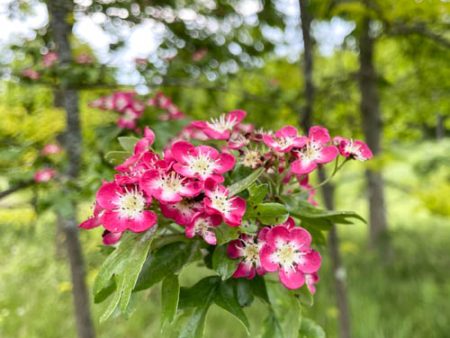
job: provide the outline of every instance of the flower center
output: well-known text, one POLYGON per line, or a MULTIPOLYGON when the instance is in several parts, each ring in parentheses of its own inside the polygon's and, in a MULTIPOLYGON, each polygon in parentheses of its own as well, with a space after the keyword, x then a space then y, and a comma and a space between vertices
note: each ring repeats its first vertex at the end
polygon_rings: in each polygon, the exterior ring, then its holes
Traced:
POLYGON ((283 137, 279 138, 276 138, 276 141, 280 147, 285 148, 283 147, 287 147, 293 144, 293 139, 289 137, 283 137))
POLYGON ((219 132, 224 132, 230 130, 234 129, 233 128, 236 124, 236 119, 234 118, 227 118, 225 114, 223 114, 218 117, 220 118, 212 118, 210 121, 212 122, 207 122, 208 127, 219 132))
POLYGON ((208 231, 211 225, 206 219, 202 218, 201 218, 197 220, 195 224, 195 232, 202 235, 208 231))
POLYGON ((249 150, 247 151, 246 151, 243 158, 242 163, 244 166, 254 168, 258 165, 260 164, 260 155, 258 151, 254 150, 249 150))
POLYGON ((273 256, 273 261, 277 263, 285 269, 290 270, 294 269, 295 266, 301 262, 303 254, 296 249, 296 248, 289 244, 286 244, 276 250, 273 256))
POLYGON ((135 218, 139 216, 143 211, 145 207, 145 198, 141 193, 136 190, 127 191, 123 194, 119 196, 119 199, 117 203, 117 210, 121 217, 128 218, 135 218))
POLYGON ((213 195, 211 199, 213 208, 219 211, 224 214, 228 214, 232 210, 231 203, 226 194, 219 192, 221 191, 216 191, 214 195, 213 195))
POLYGON ((191 170, 197 174, 198 174, 203 177, 208 176, 212 174, 215 166, 215 161, 210 158, 207 154, 202 154, 195 157, 190 157, 188 160, 189 166, 191 170))
POLYGON ((182 187, 182 185, 183 179, 178 175, 174 172, 169 173, 171 174, 165 176, 161 176, 160 182, 161 186, 161 188, 168 191, 172 193, 175 193, 179 191, 182 187))
POLYGON ((306 159, 312 161, 317 159, 320 155, 321 145, 313 142, 309 142, 306 146, 302 152, 302 153, 305 158, 306 159))
POLYGON ((259 248, 258 244, 245 242, 244 245, 243 252, 244 260, 253 263, 257 265, 259 264, 259 248))

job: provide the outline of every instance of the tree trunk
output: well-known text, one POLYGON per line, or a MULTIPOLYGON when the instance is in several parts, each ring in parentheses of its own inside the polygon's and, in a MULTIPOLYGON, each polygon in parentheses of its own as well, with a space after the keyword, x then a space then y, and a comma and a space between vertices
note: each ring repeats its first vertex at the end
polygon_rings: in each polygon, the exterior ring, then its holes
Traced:
MULTIPOLYGON (((361 26, 361 30, 359 38, 359 61, 360 65, 359 74, 359 84, 361 95, 360 108, 362 119, 363 130, 366 141, 375 156, 379 154, 381 150, 382 122, 381 120, 379 96, 377 85, 377 77, 373 58, 375 41, 370 34, 370 18, 364 18, 361 26)), ((381 171, 368 169, 366 173, 368 187, 369 205, 370 245, 374 248, 378 248, 386 253, 385 249, 389 248, 387 237, 387 230, 386 209, 384 195, 384 185, 381 171)))
POLYGON ((444 139, 445 135, 445 123, 446 117, 441 114, 438 113, 436 119, 436 138, 438 141, 444 139))
MULTIPOLYGON (((58 220, 62 227, 64 232, 67 251, 70 265, 73 289, 73 295, 78 336, 81 338, 91 338, 95 337, 94 328, 91 317, 89 296, 85 280, 85 274, 82 250, 79 239, 76 217, 76 204, 71 200, 71 211, 64 215, 58 214, 58 220)), ((79 117, 78 96, 77 91, 70 88, 61 80, 61 85, 60 92, 63 98, 63 106, 66 112, 66 120, 67 125, 64 137, 64 146, 67 153, 68 161, 67 169, 65 173, 69 182, 77 180, 81 158, 81 134, 79 117)), ((56 45, 60 67, 66 67, 70 65, 71 61, 71 46, 69 40, 71 32, 71 25, 67 22, 68 16, 73 12, 73 2, 68 0, 49 0, 48 4, 51 21, 50 21, 54 41, 56 45)), ((72 196, 74 192, 65 186, 66 196, 72 196)))
MULTIPOLYGON (((299 0, 300 8, 302 34, 303 38, 304 50, 303 76, 305 80, 305 86, 304 90, 305 102, 300 119, 301 124, 306 133, 312 125, 313 121, 314 91, 315 92, 313 77, 313 63, 312 40, 310 32, 312 17, 309 7, 310 3, 308 0, 299 0)), ((350 315, 348 307, 346 284, 345 286, 345 270, 342 264, 339 249, 339 240, 335 226, 334 224, 329 235, 329 241, 331 265, 335 288, 337 306, 339 310, 339 325, 341 338, 351 338, 350 315)), ((334 187, 330 184, 325 184, 322 188, 323 195, 326 208, 330 210, 334 209, 334 187)), ((319 177, 321 181, 325 180, 326 176, 323 168, 319 168, 319 177)))

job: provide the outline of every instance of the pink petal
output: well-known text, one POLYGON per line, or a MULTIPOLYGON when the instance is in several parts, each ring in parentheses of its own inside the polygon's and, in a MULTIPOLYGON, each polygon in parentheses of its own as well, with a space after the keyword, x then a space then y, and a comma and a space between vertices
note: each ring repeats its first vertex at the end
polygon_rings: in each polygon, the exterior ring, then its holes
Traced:
POLYGON ((215 233, 211 231, 205 231, 202 235, 202 236, 206 243, 210 244, 211 245, 216 245, 217 243, 217 241, 215 233))
POLYGON ((234 121, 235 125, 239 124, 245 117, 247 113, 245 111, 241 110, 233 110, 228 113, 226 117, 228 121, 229 120, 230 120, 234 121))
POLYGON ((265 244, 262 248, 260 252, 260 259, 262 267, 268 272, 273 272, 278 270, 278 264, 272 261, 271 257, 275 251, 275 248, 267 244, 265 244))
POLYGON ((303 256, 303 260, 302 264, 299 264, 298 267, 302 272, 307 273, 313 273, 318 271, 321 265, 321 257, 319 253, 316 251, 312 250, 303 256))
POLYGON ((112 183, 104 183, 100 188, 97 193, 96 198, 96 200, 100 207, 104 208, 105 209, 112 209, 116 208, 116 203, 119 198, 119 194, 123 192, 122 191, 121 187, 116 184, 115 182, 110 182, 112 183))
POLYGON ((328 131, 326 128, 319 126, 314 126, 310 128, 309 133, 309 137, 313 142, 323 144, 329 143, 331 139, 328 131))
POLYGON ((171 148, 171 153, 174 159, 181 163, 185 164, 186 163, 184 159, 186 156, 194 152, 195 147, 191 144, 189 142, 183 141, 179 141, 175 143, 174 143, 171 148))
POLYGON ((282 226, 275 226, 266 234, 266 238, 265 239, 268 244, 276 248, 280 247, 281 246, 290 241, 290 232, 286 227, 282 226))
MULTIPOLYGON (((252 275, 252 270, 254 270, 253 266, 250 262, 240 262, 238 266, 232 277, 235 278, 247 278, 252 275)), ((253 272, 253 278, 254 276, 254 271, 253 272)))
POLYGON ((294 174, 301 175, 308 174, 314 170, 317 166, 316 162, 315 161, 305 160, 305 159, 301 157, 301 158, 294 161, 291 165, 291 170, 294 174))
POLYGON ((316 160, 318 163, 327 163, 332 161, 337 157, 339 153, 338 149, 334 146, 327 146, 322 149, 320 153, 320 157, 316 160))
POLYGON ((97 218, 93 217, 90 217, 90 218, 80 224, 79 225, 80 228, 86 229, 88 230, 99 226, 100 225, 98 222, 97 218))
POLYGON ((306 249, 304 248, 309 248, 311 244, 312 238, 310 234, 306 229, 298 227, 297 227, 290 230, 290 242, 295 244, 294 245, 298 248, 303 248, 304 251, 306 249))
POLYGON ((297 289, 304 285, 305 281, 304 275, 301 271, 297 270, 290 270, 280 269, 279 274, 280 280, 281 282, 286 288, 291 289, 297 289))
POLYGON ((282 128, 275 133, 275 135, 277 138, 281 138, 286 137, 284 138, 290 137, 292 138, 297 137, 298 133, 297 129, 294 127, 289 125, 282 128))
POLYGON ((227 253, 228 257, 233 258, 231 259, 236 259, 242 256, 242 252, 241 252, 243 245, 242 241, 238 239, 230 242, 227 247, 227 253))
POLYGON ((117 243, 120 239, 123 233, 121 232, 114 233, 107 230, 106 229, 102 235, 103 239, 102 241, 104 245, 113 245, 117 243))
POLYGON ((235 159, 233 155, 225 153, 221 153, 216 161, 216 165, 215 172, 221 174, 222 174, 231 170, 232 170, 235 164, 235 159))
POLYGON ((291 229, 295 227, 295 222, 293 218, 289 216, 287 220, 283 223, 278 225, 286 227, 287 229, 291 229))
POLYGON ((103 214, 100 219, 101 225, 102 223, 105 229, 110 231, 111 232, 122 232, 126 230, 127 228, 127 219, 123 218, 122 219, 118 213, 113 211, 108 210, 103 213, 103 214))
POLYGON ((210 157, 212 159, 217 159, 218 155, 219 157, 219 153, 215 148, 208 146, 202 145, 195 147, 195 155, 206 155, 210 157))
POLYGON ((128 222, 128 229, 134 232, 142 232, 152 227, 156 224, 157 218, 156 214, 154 212, 148 211, 143 211, 140 217, 139 217, 132 219, 128 219, 127 224, 128 222))

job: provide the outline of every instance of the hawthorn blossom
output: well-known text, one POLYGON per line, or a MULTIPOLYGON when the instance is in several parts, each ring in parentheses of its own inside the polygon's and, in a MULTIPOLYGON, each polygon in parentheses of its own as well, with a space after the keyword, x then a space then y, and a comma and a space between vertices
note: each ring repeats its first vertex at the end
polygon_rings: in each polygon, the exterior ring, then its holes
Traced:
POLYGON ((203 203, 192 200, 184 199, 179 202, 175 203, 160 203, 161 212, 163 216, 173 220, 178 224, 182 226, 185 226, 191 223, 194 217, 199 211, 203 210, 203 203))
POLYGON ((51 144, 46 144, 41 151, 41 155, 43 156, 47 156, 57 154, 61 152, 62 151, 61 147, 57 144, 55 144, 49 143, 51 144))
POLYGON ((235 150, 240 149, 250 143, 250 140, 243 135, 239 133, 234 133, 236 132, 232 133, 228 141, 227 142, 227 148, 235 150))
POLYGON ((96 201, 99 207, 103 209, 99 220, 106 230, 115 233, 130 230, 134 232, 141 232, 150 228, 156 224, 157 218, 155 213, 146 209, 151 201, 151 197, 145 196, 143 191, 136 185, 124 186, 120 185, 115 182, 105 182, 97 192, 96 201))
POLYGON ((204 181, 209 178, 221 183, 224 179, 222 175, 232 169, 235 164, 235 159, 233 155, 226 153, 220 153, 214 148, 202 145, 196 147, 189 143, 184 141, 180 141, 173 144, 171 148, 171 153, 176 162, 173 167, 176 172, 185 177, 198 179, 204 181))
POLYGON ((181 176, 176 172, 172 170, 157 170, 153 169, 146 172, 144 174, 141 178, 140 183, 141 188, 150 196, 152 196, 162 203, 173 203, 180 202, 185 197, 191 198, 197 196, 201 191, 202 185, 198 182, 181 176))
POLYGON ((315 294, 316 290, 315 284, 317 284, 319 280, 319 277, 317 273, 310 273, 312 274, 307 273, 306 275, 305 273, 305 282, 311 294, 315 294))
POLYGON ((319 126, 315 126, 310 128, 307 141, 304 147, 299 151, 295 153, 298 159, 291 163, 291 170, 294 174, 301 175, 307 174, 316 169, 318 164, 324 164, 333 161, 338 155, 338 149, 332 145, 328 145, 330 141, 330 137, 327 129, 319 126))
POLYGON ((227 114, 223 114, 216 118, 212 118, 209 122, 203 121, 195 121, 190 124, 198 128, 204 132, 209 138, 213 139, 222 140, 226 140, 230 138, 232 132, 237 125, 243 120, 246 115, 246 112, 242 110, 234 110, 227 114))
POLYGON ((304 228, 296 227, 289 229, 283 226, 275 226, 265 233, 265 241, 260 254, 262 267, 269 272, 273 272, 278 271, 279 277, 282 284, 289 289, 296 289, 301 287, 305 282, 305 274, 310 274, 318 271, 321 264, 321 258, 318 252, 311 249, 311 236, 304 228))
POLYGON ((263 156, 262 155, 259 151, 255 150, 248 149, 246 150, 245 150, 242 156, 241 161, 242 165, 246 167, 251 167, 249 168, 255 169, 261 165, 262 165, 263 161, 262 160, 263 156))
POLYGON ((58 60, 58 54, 54 52, 49 52, 45 54, 44 54, 42 59, 42 63, 45 68, 48 68, 54 65, 58 60))
POLYGON ((193 218, 191 222, 185 226, 185 231, 186 237, 191 238, 197 235, 203 238, 205 242, 211 245, 216 245, 217 241, 216 236, 213 230, 222 223, 222 218, 220 215, 216 214, 209 215, 202 212, 198 212, 193 218))
POLYGON ((204 205, 207 213, 212 214, 219 213, 223 218, 224 222, 230 226, 239 226, 242 222, 242 218, 245 213, 246 207, 246 201, 240 197, 229 197, 229 193, 228 189, 209 178, 205 183, 205 192, 204 205))
POLYGON ((264 143, 269 147, 277 152, 285 153, 290 151, 294 148, 299 148, 304 146, 307 142, 307 138, 303 136, 299 136, 296 128, 292 126, 285 126, 279 130, 274 133, 274 135, 267 134, 263 134, 262 138, 264 143))
POLYGON ((38 80, 40 78, 40 74, 36 70, 29 68, 22 70, 21 74, 23 77, 28 78, 32 80, 38 80))
POLYGON ((256 274, 263 275, 265 272, 261 264, 260 257, 260 251, 264 242, 251 235, 246 234, 242 234, 239 239, 230 242, 227 247, 227 255, 233 259, 239 259, 241 260, 237 268, 232 277, 237 278, 242 278, 253 279, 256 274))
POLYGON ((45 169, 41 169, 35 172, 34 177, 34 181, 37 183, 44 183, 48 182, 56 176, 56 170, 51 168, 43 168, 45 169))
POLYGON ((365 161, 371 159, 373 156, 372 152, 364 141, 348 139, 342 137, 336 136, 338 137, 334 137, 333 141, 337 146, 341 155, 347 158, 355 159, 361 161, 365 161))

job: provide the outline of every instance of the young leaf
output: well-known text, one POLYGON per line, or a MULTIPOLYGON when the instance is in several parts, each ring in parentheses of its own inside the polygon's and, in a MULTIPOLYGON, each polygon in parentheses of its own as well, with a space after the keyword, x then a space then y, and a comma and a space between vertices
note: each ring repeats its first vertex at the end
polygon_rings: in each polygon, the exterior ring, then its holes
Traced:
POLYGON ((268 194, 269 190, 268 184, 257 184, 253 183, 248 189, 249 193, 248 203, 251 204, 256 205, 262 202, 266 196, 268 194))
POLYGON ((235 183, 228 187, 230 197, 231 196, 233 196, 243 191, 251 186, 259 177, 263 172, 265 168, 260 168, 256 170, 253 173, 241 180, 235 183))
POLYGON ((105 159, 106 161, 113 165, 117 165, 123 163, 130 155, 130 153, 129 152, 121 151, 111 151, 107 153, 106 152, 105 159))
POLYGON ((236 270, 238 263, 239 265, 239 260, 229 258, 227 255, 227 245, 216 246, 212 258, 212 266, 215 271, 220 275, 223 281, 231 277, 236 270))
POLYGON ((217 244, 221 245, 230 242, 230 241, 238 238, 239 236, 239 231, 238 227, 232 227, 225 225, 221 225, 223 226, 220 226, 215 229, 215 233, 217 238, 217 244))
POLYGON ((233 315, 235 317, 242 323, 246 330, 249 335, 249 323, 247 318, 239 303, 235 294, 232 286, 232 282, 222 282, 219 286, 218 292, 214 300, 216 304, 233 315))
POLYGON ((193 243, 177 242, 164 246, 152 254, 148 256, 137 281, 134 291, 138 291, 146 289, 163 280, 165 277, 178 272, 188 261, 191 255, 193 243))
POLYGON ((118 140, 121 146, 126 152, 133 153, 134 151, 135 144, 139 141, 139 139, 135 137, 119 137, 118 140))
POLYGON ((279 327, 281 333, 281 337, 286 338, 297 338, 301 322, 301 310, 300 305, 294 294, 291 293, 278 282, 276 282, 266 279, 266 287, 271 307, 277 327, 279 327))
POLYGON ((283 204, 275 203, 261 203, 256 206, 255 213, 256 218, 262 223, 266 225, 280 224, 286 221, 289 215, 289 214, 286 208, 283 204))
POLYGON ((174 274, 168 276, 164 279, 162 283, 161 294, 161 304, 162 308, 161 313, 161 332, 165 326, 172 323, 175 317, 177 311, 179 298, 180 288, 178 278, 178 276, 174 274))
POLYGON ((326 338, 326 335, 322 327, 310 319, 308 318, 304 318, 301 323, 301 327, 299 333, 299 338, 326 338))

